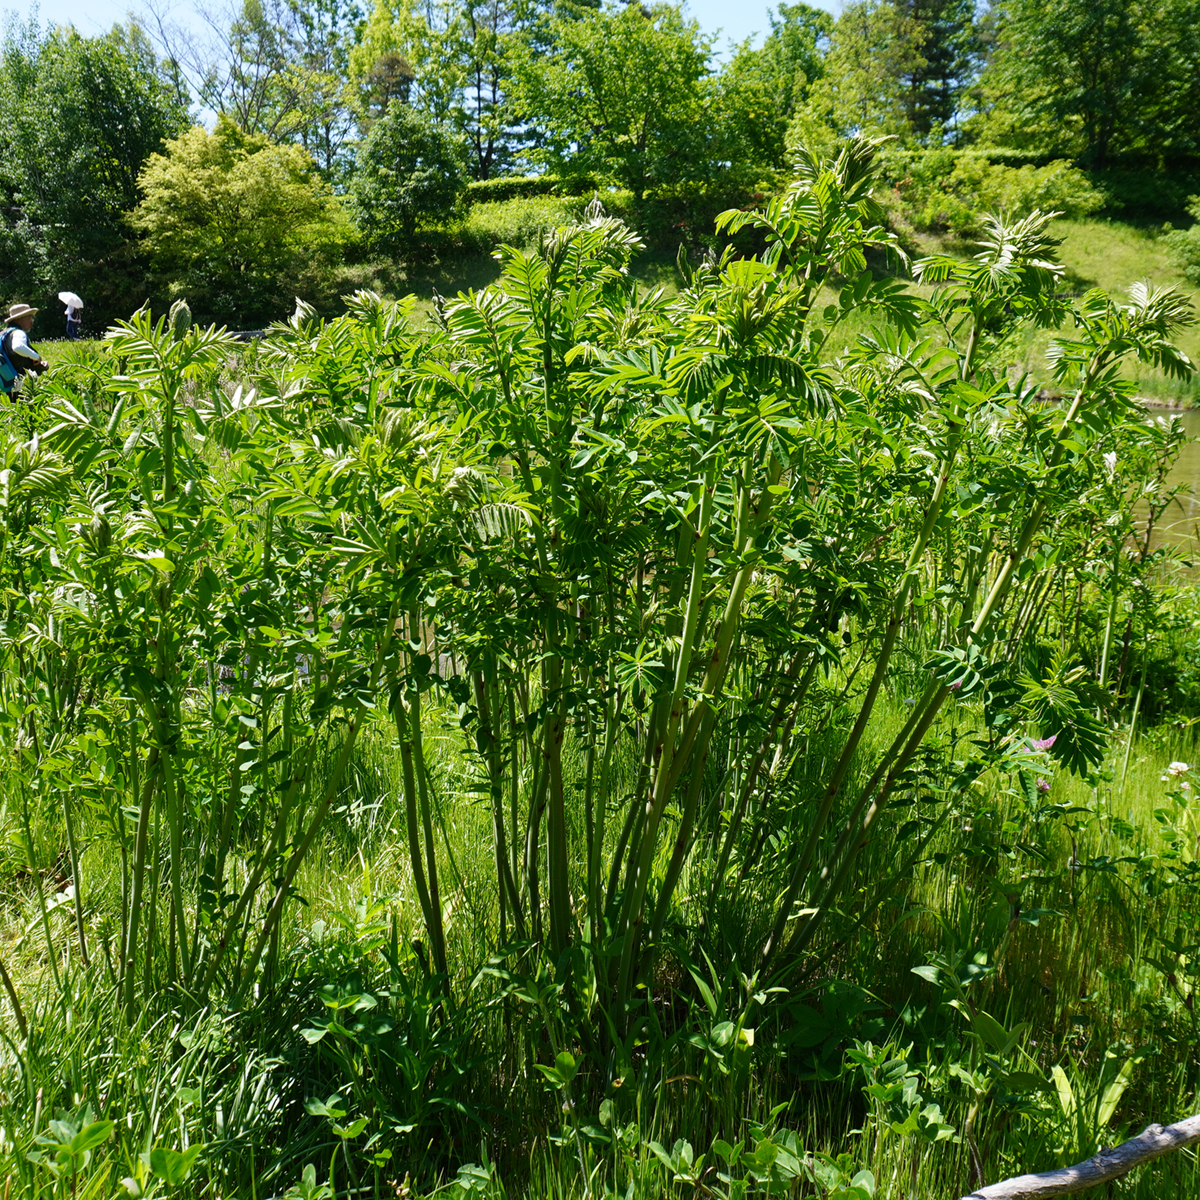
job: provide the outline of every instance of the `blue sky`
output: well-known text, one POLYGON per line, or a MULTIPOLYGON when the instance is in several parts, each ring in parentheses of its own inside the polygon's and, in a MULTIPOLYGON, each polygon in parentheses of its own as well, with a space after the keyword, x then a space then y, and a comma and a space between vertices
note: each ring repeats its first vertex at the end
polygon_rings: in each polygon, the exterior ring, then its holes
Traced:
MULTIPOLYGON (((730 41, 738 42, 756 32, 760 37, 768 28, 767 11, 772 5, 765 0, 690 0, 688 11, 708 33, 721 29, 717 46, 722 51, 730 41)), ((114 22, 123 20, 129 11, 138 12, 142 6, 139 0, 41 0, 38 9, 42 22, 73 24, 84 34, 94 34, 110 28, 114 22)), ((822 7, 835 12, 838 7, 837 0, 809 0, 822 7)), ((175 15, 182 21, 191 6, 185 3, 175 5, 175 15)), ((18 17, 32 11, 31 7, 27 9, 15 9, 18 17)))
MULTIPOLYGON (((721 29, 716 45, 717 51, 724 51, 730 42, 739 43, 748 36, 757 35, 756 44, 761 42, 763 36, 769 29, 768 10, 776 7, 777 0, 746 0, 740 3, 735 0, 688 0, 687 11, 709 34, 721 29)), ((811 4, 835 14, 842 6, 835 0, 806 0, 811 4)))
POLYGON ((16 12, 18 16, 26 16, 36 9, 42 23, 73 24, 82 33, 90 35, 105 31, 115 23, 124 20, 127 11, 140 9, 140 5, 122 0, 45 0, 38 4, 15 9, 11 4, 7 6, 10 14, 16 12))

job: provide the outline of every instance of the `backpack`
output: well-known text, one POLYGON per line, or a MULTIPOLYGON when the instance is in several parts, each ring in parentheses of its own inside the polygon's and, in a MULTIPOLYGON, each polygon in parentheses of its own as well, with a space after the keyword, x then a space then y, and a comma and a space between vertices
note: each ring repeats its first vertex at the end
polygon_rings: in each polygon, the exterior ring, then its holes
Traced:
POLYGON ((21 373, 13 363, 10 354, 12 331, 11 327, 0 339, 0 386, 6 394, 11 395, 13 390, 13 384, 21 373))

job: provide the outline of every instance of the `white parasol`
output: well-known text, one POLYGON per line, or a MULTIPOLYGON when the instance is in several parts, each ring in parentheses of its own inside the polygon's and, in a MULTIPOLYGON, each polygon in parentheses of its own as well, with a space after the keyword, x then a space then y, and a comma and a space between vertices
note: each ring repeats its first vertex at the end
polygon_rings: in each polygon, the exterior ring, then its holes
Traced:
POLYGON ((75 293, 68 291, 63 291, 58 293, 58 299, 70 308, 78 309, 82 309, 84 306, 82 299, 75 293))

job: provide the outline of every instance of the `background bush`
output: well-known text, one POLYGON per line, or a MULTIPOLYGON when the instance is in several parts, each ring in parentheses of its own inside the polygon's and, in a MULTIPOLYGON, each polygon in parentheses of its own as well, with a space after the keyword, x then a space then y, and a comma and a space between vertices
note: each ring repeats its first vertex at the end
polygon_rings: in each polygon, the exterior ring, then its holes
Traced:
POLYGON ((1039 167, 1029 162, 1016 166, 994 161, 992 154, 941 147, 927 150, 892 150, 884 156, 884 174, 892 189, 881 197, 901 220, 919 229, 948 231, 960 235, 971 235, 980 231, 982 214, 990 212, 1058 211, 1071 218, 1084 218, 1104 206, 1105 196, 1080 169, 1059 158, 1039 167))
POLYGON ((212 134, 197 126, 167 143, 165 154, 151 154, 139 180, 144 197, 131 219, 150 258, 160 299, 187 297, 200 318, 235 325, 264 323, 290 313, 297 294, 316 299, 328 293, 333 273, 354 233, 328 185, 317 175, 312 158, 299 147, 274 145, 261 135, 246 133, 227 117, 221 115, 212 134))
POLYGON ((465 252, 490 253, 497 245, 510 245, 523 248, 537 245, 544 232, 574 220, 587 203, 583 198, 535 195, 527 197, 473 204, 451 235, 465 252))
POLYGON ((382 119, 376 122, 357 153, 357 166, 348 195, 348 207, 358 227, 376 244, 390 251, 412 247, 418 228, 445 220, 451 213, 465 182, 464 158, 462 144, 450 128, 408 105, 393 104, 382 119))
MULTIPOLYGON (((1169 231, 1164 238, 1172 261, 1189 281, 1200 286, 1200 224, 1193 224, 1190 228, 1169 231)), ((1200 222, 1200 196, 1192 196, 1187 211, 1192 217, 1200 222)))
POLYGON ((597 186, 594 180, 585 176, 562 178, 549 174, 520 176, 504 176, 475 181, 468 184, 463 195, 463 201, 466 205, 545 196, 575 196, 589 194, 597 186))

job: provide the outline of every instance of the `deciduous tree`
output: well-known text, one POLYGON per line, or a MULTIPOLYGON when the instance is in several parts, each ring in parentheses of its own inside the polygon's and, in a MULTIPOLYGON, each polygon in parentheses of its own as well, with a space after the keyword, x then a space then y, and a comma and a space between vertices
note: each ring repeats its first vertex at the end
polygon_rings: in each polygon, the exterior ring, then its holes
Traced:
POLYGON ((1123 160, 1162 170, 1178 170, 1182 159, 1200 154, 1200 112, 1194 102, 1200 82, 1200 0, 1102 0, 1086 6, 1074 6, 1063 0, 998 0, 990 15, 996 30, 996 50, 981 81, 985 109, 978 123, 980 136, 1041 151, 1074 155, 1083 166, 1102 170, 1123 160))
POLYGON ((452 131, 427 114, 395 102, 373 126, 360 151, 349 194, 350 207, 356 223, 379 244, 392 249, 410 245, 421 221, 435 221, 448 215, 464 183, 462 145, 452 131))
POLYGON ((928 35, 923 25, 891 0, 858 0, 846 6, 833 28, 824 73, 805 104, 800 106, 789 131, 789 139, 826 152, 831 151, 839 139, 855 134, 908 136, 910 130, 905 81, 927 66, 923 51, 928 35))
POLYGON ((377 0, 361 41, 351 57, 350 74, 360 113, 366 123, 381 113, 393 97, 409 101, 456 131, 466 147, 468 171, 476 179, 488 179, 510 167, 526 141, 523 123, 513 104, 509 86, 512 53, 544 11, 540 0, 440 0, 422 5, 413 0, 377 0))
POLYGON ((202 106, 231 117, 243 129, 281 141, 296 141, 307 149, 327 177, 337 179, 349 165, 356 129, 354 108, 347 84, 350 54, 362 34, 363 12, 356 0, 239 0, 228 8, 206 8, 199 14, 203 19, 181 27, 151 2, 158 38, 187 89, 202 106))
POLYGON ((139 202, 139 174, 149 155, 186 126, 186 117, 161 70, 148 39, 137 26, 118 26, 100 38, 86 38, 66 27, 45 34, 33 24, 11 33, 3 45, 0 96, 5 118, 0 130, 0 201, 5 218, 0 236, 0 269, 9 292, 46 299, 65 286, 85 294, 89 302, 89 317, 103 319, 128 304, 128 293, 139 272, 130 258, 125 216, 139 202))
POLYGON ((283 316, 298 296, 307 299, 322 295, 329 266, 336 261, 349 234, 348 222, 309 155, 300 146, 271 144, 264 135, 247 133, 222 114, 212 134, 197 126, 169 142, 165 153, 152 155, 140 177, 145 196, 131 219, 141 233, 161 284, 171 296, 186 296, 199 314, 222 321, 258 323, 283 316))
POLYGON ((778 13, 769 14, 771 31, 760 48, 754 50, 748 41, 739 47, 717 81, 721 107, 740 147, 756 162, 772 166, 784 165, 786 129, 799 104, 807 98, 813 85, 824 74, 824 60, 834 19, 826 12, 801 3, 780 3, 778 13))
POLYGON ((620 182, 640 200, 651 188, 705 175, 712 165, 703 141, 711 120, 712 89, 708 86, 710 44, 694 21, 686 21, 677 7, 669 4, 593 9, 563 1, 548 24, 548 36, 554 48, 548 55, 532 45, 524 47, 514 60, 514 90, 521 107, 539 122, 544 139, 538 155, 545 164, 559 170, 588 173, 620 182))

